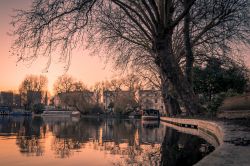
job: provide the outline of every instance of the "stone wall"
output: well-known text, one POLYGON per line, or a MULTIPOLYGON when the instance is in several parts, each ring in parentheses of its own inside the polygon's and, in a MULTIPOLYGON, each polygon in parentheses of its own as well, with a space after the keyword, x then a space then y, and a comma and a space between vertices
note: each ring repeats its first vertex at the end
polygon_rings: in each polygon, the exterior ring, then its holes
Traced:
POLYGON ((165 124, 181 132, 192 134, 200 137, 204 139, 208 142, 215 146, 217 148, 213 152, 206 156, 195 165, 198 166, 249 166, 250 164, 249 157, 250 159, 250 150, 249 146, 235 145, 235 141, 244 139, 249 141, 250 137, 250 132, 244 127, 233 124, 222 122, 214 122, 205 120, 193 119, 171 118, 165 117, 161 117, 161 121, 166 122, 165 124))
POLYGON ((217 123, 203 120, 191 119, 171 118, 165 117, 161 117, 161 121, 166 122, 167 122, 166 125, 175 124, 171 126, 180 131, 201 137, 216 147, 223 143, 224 133, 223 135, 223 130, 217 123))

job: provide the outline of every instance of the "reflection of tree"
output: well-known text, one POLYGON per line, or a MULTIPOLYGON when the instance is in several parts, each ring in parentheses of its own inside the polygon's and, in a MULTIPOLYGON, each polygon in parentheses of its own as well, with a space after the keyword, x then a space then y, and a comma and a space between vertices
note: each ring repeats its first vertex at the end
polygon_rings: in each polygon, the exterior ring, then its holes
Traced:
POLYGON ((42 146, 39 138, 35 136, 29 137, 22 136, 18 136, 17 139, 16 143, 19 147, 20 148, 20 152, 29 156, 31 155, 31 156, 33 155, 38 156, 42 156, 44 152, 44 147, 42 146))
POLYGON ((57 124, 53 124, 53 126, 49 126, 50 130, 52 131, 55 136, 52 145, 52 150, 54 150, 57 157, 63 158, 71 156, 75 150, 86 147, 86 144, 90 148, 97 150, 104 151, 109 151, 110 154, 126 154, 129 152, 121 152, 123 151, 127 151, 130 149, 124 149, 120 148, 120 144, 126 143, 128 148, 136 143, 134 137, 136 130, 136 123, 127 122, 123 120, 113 119, 82 119, 77 123, 70 123, 66 122, 57 124))
POLYGON ((95 119, 82 119, 77 123, 73 123, 68 121, 56 123, 49 126, 49 129, 54 133, 55 137, 52 144, 51 143, 52 149, 57 157, 62 158, 71 157, 69 156, 73 155, 74 151, 78 150, 84 147, 84 143, 88 142, 90 138, 93 138, 94 140, 98 139, 98 131, 99 127, 102 122, 101 120, 95 119))
POLYGON ((52 145, 52 150, 54 150, 57 157, 62 158, 71 157, 69 156, 73 155, 73 151, 71 150, 75 150, 83 148, 81 147, 81 143, 78 141, 72 139, 66 138, 54 138, 52 145))
POLYGON ((117 161, 113 164, 118 165, 142 165, 149 166, 159 165, 160 157, 160 149, 163 136, 164 136, 165 128, 164 126, 158 126, 155 128, 146 128, 139 126, 138 127, 132 138, 135 141, 130 141, 133 143, 129 144, 126 144, 125 147, 121 148, 120 153, 115 154, 119 154, 124 156, 119 160, 121 161, 117 161))
POLYGON ((118 161, 113 164, 132 165, 158 165, 160 157, 160 147, 164 133, 165 129, 162 125, 161 128, 142 128, 140 122, 141 121, 129 121, 118 119, 85 119, 81 119, 78 123, 74 123, 64 122, 54 124, 49 127, 55 136, 55 137, 51 146, 57 157, 64 158, 72 156, 76 150, 83 148, 88 148, 93 149, 107 153, 113 155, 124 156, 118 161))
POLYGON ((44 151, 44 147, 42 142, 41 139, 42 138, 41 134, 41 130, 42 130, 45 128, 40 126, 44 126, 42 120, 40 119, 33 119, 35 120, 27 119, 26 118, 22 121, 20 121, 18 122, 19 126, 19 130, 17 132, 16 143, 19 147, 22 154, 25 154, 29 156, 31 155, 39 156, 43 155, 44 151))
POLYGON ((80 149, 93 149, 114 156, 121 158, 112 162, 116 165, 167 165, 171 166, 176 165, 192 165, 195 163, 212 150, 211 146, 201 139, 197 137, 186 134, 180 133, 174 130, 161 125, 151 125, 150 127, 141 125, 141 121, 134 121, 115 119, 96 119, 84 118, 77 122, 69 121, 71 120, 58 121, 52 120, 49 122, 44 121, 40 118, 33 119, 25 118, 18 119, 10 118, 3 119, 0 119, 0 133, 6 133, 5 136, 11 136, 14 132, 16 135, 16 143, 21 153, 30 156, 40 156, 44 154, 44 138, 46 137, 46 133, 51 132, 53 135, 51 146, 51 148, 57 158, 67 158, 73 156, 75 151, 80 151, 80 149))
POLYGON ((121 159, 120 161, 117 161, 113 164, 116 165, 131 165, 135 166, 139 165, 144 166, 154 166, 159 165, 160 155, 160 144, 151 144, 147 145, 143 145, 143 146, 139 148, 135 148, 135 146, 130 146, 124 151, 127 152, 122 155, 124 155, 121 159))
POLYGON ((195 164, 198 161, 204 156, 211 152, 213 149, 213 147, 207 143, 202 139, 201 138, 186 134, 180 133, 177 132, 177 131, 170 128, 166 128, 166 132, 164 140, 162 144, 161 151, 161 165, 176 166, 180 166, 184 165, 186 166, 195 164), (202 150, 204 146, 208 147, 210 147, 205 150, 202 150))

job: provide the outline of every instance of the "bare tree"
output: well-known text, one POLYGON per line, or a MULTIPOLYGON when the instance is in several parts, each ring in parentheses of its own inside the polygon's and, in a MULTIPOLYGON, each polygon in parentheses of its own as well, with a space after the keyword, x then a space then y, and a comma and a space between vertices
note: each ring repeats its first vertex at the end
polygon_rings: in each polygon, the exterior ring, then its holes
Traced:
MULTIPOLYGON (((12 24, 16 27, 13 34, 16 38, 13 47, 13 52, 17 53, 19 60, 28 60, 33 59, 41 54, 51 56, 51 52, 61 48, 63 59, 70 63, 71 51, 75 47, 84 45, 85 41, 91 46, 95 45, 94 49, 101 48, 107 52, 119 67, 127 67, 133 65, 147 65, 152 62, 158 69, 161 79, 162 93, 167 94, 170 85, 177 95, 177 96, 183 103, 188 113, 193 114, 197 113, 199 109, 197 98, 192 87, 192 70, 195 60, 203 56, 219 56, 226 51, 228 52, 233 49, 232 44, 239 42, 243 44, 249 44, 249 0, 144 0, 108 0, 104 1, 100 0, 79 0, 75 1, 55 0, 35 0, 32 5, 29 11, 18 10, 12 24), (27 54, 31 50, 33 54, 27 54)), ((50 57, 47 65, 50 65, 50 57)), ((170 95, 162 95, 166 98, 170 95)), ((167 105, 167 98, 165 101, 167 105)))
POLYGON ((58 95, 61 101, 61 105, 67 108, 69 106, 76 108, 79 111, 84 114, 89 112, 93 107, 95 103, 93 95, 93 92, 89 92, 91 91, 84 89, 86 90, 79 91, 75 91, 60 93, 58 95))
POLYGON ((85 85, 84 84, 82 81, 78 81, 78 82, 73 83, 74 88, 73 91, 79 91, 77 92, 82 91, 83 91, 87 89, 87 86, 85 85))
POLYGON ((141 79, 140 79, 139 75, 133 74, 135 73, 131 73, 127 75, 123 78, 122 79, 123 84, 126 89, 132 92, 134 92, 140 89, 141 87, 142 89, 143 83, 141 79))
POLYGON ((97 82, 97 84, 96 82, 92 88, 95 95, 95 100, 96 104, 99 104, 101 99, 101 97, 103 90, 103 83, 101 82, 97 82))
POLYGON ((65 75, 58 77, 59 78, 55 81, 54 86, 54 91, 57 93, 70 92, 75 90, 75 81, 73 77, 66 75, 65 75))
POLYGON ((31 75, 27 75, 22 82, 19 87, 19 92, 21 96, 21 103, 27 104, 31 104, 32 103, 28 103, 28 92, 36 92, 40 93, 42 98, 46 96, 45 95, 47 91, 48 80, 46 76, 40 75, 41 76, 31 75))

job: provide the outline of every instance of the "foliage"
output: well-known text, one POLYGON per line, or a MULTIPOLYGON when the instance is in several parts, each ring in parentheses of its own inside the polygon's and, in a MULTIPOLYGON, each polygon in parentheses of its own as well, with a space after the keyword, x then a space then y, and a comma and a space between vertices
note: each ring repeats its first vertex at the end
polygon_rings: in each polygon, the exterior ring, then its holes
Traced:
POLYGON ((138 105, 138 104, 132 96, 128 94, 120 94, 116 99, 114 102, 114 112, 117 113, 122 114, 126 114, 137 107, 138 105))
POLYGON ((86 89, 87 89, 85 85, 80 81, 75 81, 75 79, 71 76, 67 75, 63 75, 59 77, 58 77, 54 84, 54 90, 57 94, 60 93, 67 92, 65 93, 76 91, 82 91, 86 89))
POLYGON ((93 98, 93 93, 87 90, 83 90, 85 91, 77 91, 67 92, 59 93, 58 95, 60 99, 61 103, 62 106, 67 107, 74 107, 79 111, 84 114, 89 113, 89 112, 93 106, 94 103, 93 98))
POLYGON ((237 93, 243 93, 246 88, 248 81, 248 73, 244 66, 236 65, 233 61, 231 65, 229 62, 222 61, 221 59, 214 58, 210 58, 207 62, 206 66, 196 66, 194 69, 194 91, 199 94, 200 94, 206 99, 210 101, 212 100, 215 95, 220 93, 222 92, 226 92, 229 90, 231 90, 237 93))
POLYGON ((45 105, 41 103, 37 103, 39 104, 35 104, 33 105, 33 109, 31 109, 35 112, 33 113, 39 114, 43 113, 43 111, 45 107, 45 105))
POLYGON ((113 109, 115 104, 113 103, 115 102, 110 102, 108 106, 109 109, 113 109))
POLYGON ((200 101, 207 109, 208 113, 215 115, 225 98, 228 97, 243 93, 247 87, 248 81, 248 72, 244 66, 238 64, 234 61, 227 61, 222 59, 216 58, 209 58, 203 65, 194 67, 194 90, 200 97, 200 101))
POLYGON ((215 114, 218 110, 218 109, 222 104, 224 100, 226 97, 230 97, 238 95, 238 93, 237 93, 232 90, 228 90, 227 92, 222 92, 217 94, 213 97, 211 101, 208 102, 207 108, 208 112, 212 114, 212 115, 216 115, 215 114))
POLYGON ((91 114, 102 114, 103 112, 103 110, 101 106, 97 104, 93 105, 92 109, 89 111, 91 114))

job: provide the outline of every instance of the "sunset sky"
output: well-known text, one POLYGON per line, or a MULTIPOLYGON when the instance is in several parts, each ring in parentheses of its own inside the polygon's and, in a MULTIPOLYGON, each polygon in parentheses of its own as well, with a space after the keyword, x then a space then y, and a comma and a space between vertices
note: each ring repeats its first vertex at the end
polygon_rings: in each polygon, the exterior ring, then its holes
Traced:
MULTIPOLYGON (((27 9, 33 0, 0 0, 0 78, 0 90, 17 90, 19 85, 25 76, 31 74, 40 75, 38 74, 43 74, 47 76, 49 81, 49 90, 52 92, 54 82, 60 75, 64 74, 64 63, 59 62, 58 55, 53 56, 52 63, 47 73, 44 73, 43 70, 46 66, 47 58, 40 58, 31 64, 30 65, 22 63, 16 63, 17 60, 16 57, 11 57, 9 52, 12 38, 6 34, 13 28, 10 25, 11 17, 10 17, 13 13, 12 9, 27 9)), ((111 69, 110 65, 105 65, 104 60, 96 56, 89 56, 87 51, 74 51, 72 60, 70 68, 67 74, 71 75, 77 79, 82 81, 89 86, 93 85, 96 81, 108 80, 112 78, 116 73, 111 69)), ((249 67, 249 56, 245 57, 246 62, 249 67)), ((247 56, 250 52, 248 48, 245 52, 247 56)))
MULTIPOLYGON (((0 0, 0 77, 0 90, 17 90, 19 85, 25 76, 31 74, 43 74, 47 76, 49 81, 49 90, 52 91, 53 89, 53 84, 57 77, 65 73, 64 68, 65 64, 59 61, 59 56, 55 55, 54 56, 52 63, 47 73, 42 72, 46 66, 47 58, 40 58, 31 64, 26 64, 21 62, 17 64, 17 58, 10 55, 9 51, 11 46, 11 42, 12 38, 6 34, 13 28, 9 24, 11 20, 11 15, 13 15, 13 8, 19 9, 23 9, 28 8, 32 1, 33 0, 0 0)), ((71 75, 77 79, 82 81, 89 86, 93 85, 96 81, 108 80, 112 78, 115 74, 111 68, 110 65, 106 65, 104 62, 105 60, 98 57, 89 56, 87 51, 74 51, 72 60, 70 68, 67 74, 71 75)))

